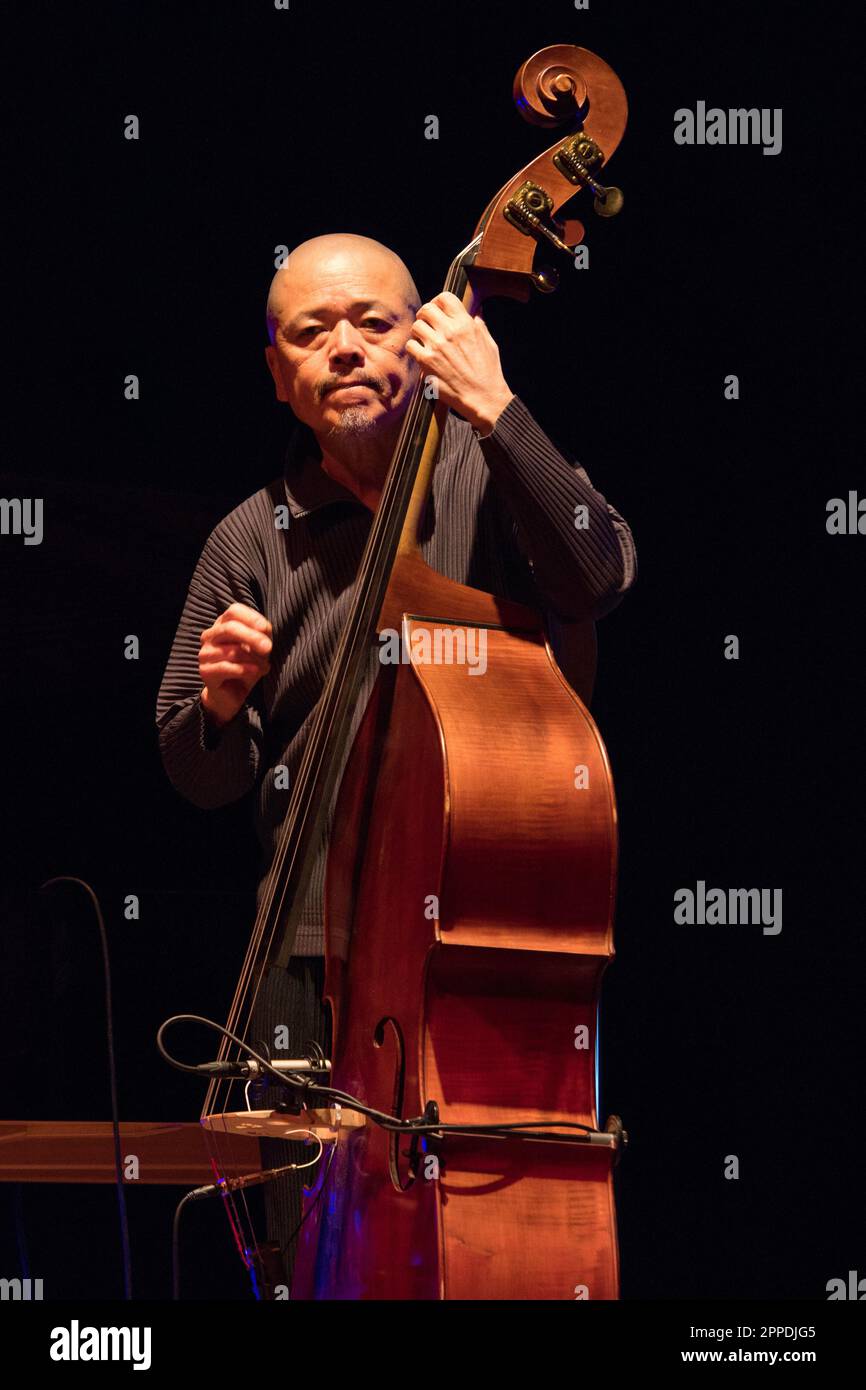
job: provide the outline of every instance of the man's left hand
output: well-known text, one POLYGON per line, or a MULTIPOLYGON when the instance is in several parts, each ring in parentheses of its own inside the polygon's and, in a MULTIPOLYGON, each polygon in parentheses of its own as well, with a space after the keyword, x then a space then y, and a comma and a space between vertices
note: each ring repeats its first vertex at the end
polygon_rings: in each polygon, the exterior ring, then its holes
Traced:
POLYGON ((444 291, 420 308, 405 347, 419 364, 425 376, 435 377, 438 383, 438 398, 461 415, 484 436, 491 432, 498 418, 514 394, 506 384, 501 370, 499 350, 482 319, 469 314, 461 301, 452 292, 444 291))

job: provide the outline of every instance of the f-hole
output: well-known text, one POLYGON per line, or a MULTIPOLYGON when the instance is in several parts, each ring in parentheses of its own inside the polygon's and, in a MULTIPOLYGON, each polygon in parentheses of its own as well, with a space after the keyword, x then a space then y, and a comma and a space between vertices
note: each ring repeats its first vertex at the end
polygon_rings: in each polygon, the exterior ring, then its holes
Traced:
MULTIPOLYGON (((402 1119, 405 1082, 405 1045, 402 1030, 397 1020, 390 1016, 384 1016, 379 1022, 374 1031, 374 1045, 381 1048, 385 1042, 386 1033, 390 1028, 395 1048, 395 1064, 391 1111, 395 1118, 402 1119)), ((406 1182, 402 1181, 400 1171, 400 1153, 399 1146, 402 1135, 392 1131, 389 1135, 388 1153, 389 1173, 392 1183, 396 1190, 403 1192, 409 1190, 415 1179, 411 1171, 407 1173, 406 1182)))

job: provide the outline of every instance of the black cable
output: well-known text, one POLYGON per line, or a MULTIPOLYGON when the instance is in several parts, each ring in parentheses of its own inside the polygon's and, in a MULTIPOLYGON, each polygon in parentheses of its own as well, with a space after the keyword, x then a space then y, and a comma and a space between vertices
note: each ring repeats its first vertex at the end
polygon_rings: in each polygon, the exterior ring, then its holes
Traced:
POLYGON ((565 1137, 557 1133, 531 1133, 532 1130, 573 1129, 592 1135, 606 1133, 584 1123, 565 1121, 527 1121, 469 1126, 419 1120, 402 1120, 368 1106, 345 1092, 318 1084, 300 1074, 279 1072, 249 1045, 224 1026, 198 1015, 183 1014, 173 1016, 163 1023, 157 1033, 157 1046, 164 1059, 172 1066, 187 1073, 212 1075, 211 1064, 191 1065, 183 1063, 172 1057, 163 1044, 162 1037, 167 1028, 178 1021, 192 1021, 200 1023, 227 1038, 256 1061, 280 1084, 307 1095, 329 1099, 370 1118, 386 1130, 412 1135, 449 1133, 495 1137, 530 1138, 552 1142, 565 1137))
MULTIPOLYGON (((212 1080, 218 1073, 213 1072, 211 1064, 192 1065, 183 1063, 171 1056, 162 1042, 164 1032, 173 1024, 180 1021, 190 1021, 199 1023, 227 1038, 262 1066, 265 1071, 281 1084, 285 1084, 286 1080, 291 1079, 291 1084, 297 1084, 295 1079, 297 1074, 280 1072, 264 1057, 225 1026, 201 1016, 189 1014, 173 1015, 162 1023, 158 1031, 156 1039, 157 1047, 162 1057, 173 1067, 184 1072, 200 1076, 209 1076, 212 1080)), ((244 1078, 232 1077, 226 1072, 224 1078, 230 1080, 241 1080, 244 1078)))
POLYGON ((179 1301, 180 1297, 179 1229, 180 1216, 185 1205, 196 1197, 198 1191, 194 1189, 185 1194, 176 1205, 172 1225, 172 1301, 179 1301))
POLYGON ((84 889, 91 901, 96 915, 101 939, 104 971, 106 1024, 115 1166, 115 1179, 119 1213, 124 1283, 124 1296, 126 1300, 132 1300, 132 1275, 127 1206, 122 1173, 122 1157, 119 1116, 110 965, 107 934, 104 920, 97 896, 89 884, 76 877, 63 875, 51 878, 40 885, 39 893, 59 883, 74 884, 84 889))
POLYGON ((324 1087, 299 1077, 300 1081, 306 1091, 330 1098, 373 1119, 384 1129, 411 1134, 453 1132, 465 1135, 478 1134, 497 1134, 501 1132, 551 1128, 553 1126, 580 1130, 591 1134, 604 1132, 579 1122, 557 1121, 521 1121, 469 1126, 439 1122, 422 1122, 414 1120, 403 1120, 368 1107, 347 1093, 331 1088, 324 1087))
POLYGON ((337 1144, 332 1144, 327 1166, 314 1201, 310 1204, 298 1223, 285 1242, 281 1247, 281 1253, 284 1258, 287 1256, 290 1245, 300 1231, 304 1223, 321 1200, 334 1159, 337 1149, 337 1144))
POLYGON ((10 1184, 10 1199, 12 1206, 19 1266, 22 1279, 29 1280, 31 1276, 29 1256, 27 1244, 23 1197, 23 1185, 19 1183, 10 1184))
MULTIPOLYGON (((317 1084, 302 1074, 280 1072, 264 1057, 225 1026, 199 1015, 183 1014, 171 1016, 159 1027, 156 1040, 159 1053, 169 1065, 188 1074, 213 1076, 212 1064, 193 1065, 181 1062, 169 1053, 163 1042, 164 1032, 175 1023, 185 1021, 196 1022, 227 1038, 262 1067, 280 1085, 312 1097, 330 1099, 370 1118, 386 1130, 411 1135, 456 1133, 465 1136, 526 1138, 549 1141, 561 1140, 565 1136, 555 1133, 531 1133, 551 1128, 579 1130, 591 1134, 606 1133, 578 1122, 560 1121, 529 1121, 470 1126, 399 1119, 368 1106, 343 1091, 317 1084)), ((188 1201, 203 1194, 200 1188, 186 1194, 177 1205, 173 1219, 172 1244, 173 1299, 179 1299, 179 1224, 181 1212, 188 1201)), ((287 1257, 290 1246, 321 1200, 337 1150, 334 1143, 316 1196, 280 1249, 283 1259, 287 1257)), ((326 1060, 320 1046, 314 1042, 309 1060, 313 1063, 326 1060)), ((242 1076, 228 1079, 243 1080, 242 1076)))

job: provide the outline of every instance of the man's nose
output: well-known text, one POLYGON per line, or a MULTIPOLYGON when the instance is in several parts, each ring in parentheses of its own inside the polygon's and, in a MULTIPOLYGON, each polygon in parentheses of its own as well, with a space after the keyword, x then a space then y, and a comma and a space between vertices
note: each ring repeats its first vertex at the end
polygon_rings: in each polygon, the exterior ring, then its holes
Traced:
POLYGON ((356 328, 345 319, 334 326, 330 348, 330 356, 336 360, 363 359, 363 338, 356 328))

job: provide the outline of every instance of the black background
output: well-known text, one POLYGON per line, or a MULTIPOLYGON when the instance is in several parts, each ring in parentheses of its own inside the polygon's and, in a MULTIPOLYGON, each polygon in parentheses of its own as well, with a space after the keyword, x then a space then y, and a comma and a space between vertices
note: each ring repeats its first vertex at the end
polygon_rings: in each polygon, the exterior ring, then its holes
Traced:
MULTIPOLYGON (((856 325, 855 45, 828 7, 786 3, 600 3, 583 15, 565 3, 396 5, 184 3, 36 7, 7 39, 16 74, 8 133, 12 149, 2 496, 43 496, 46 534, 40 547, 2 537, 6 630, 4 957, 0 1063, 8 1118, 109 1118, 98 936, 84 898, 60 888, 46 912, 34 892, 50 874, 78 874, 101 895, 111 938, 123 1118, 194 1119, 201 1090, 163 1064, 152 1041, 159 1022, 175 1010, 225 1016, 251 926, 257 853, 246 803, 205 814, 178 798, 160 768, 154 725, 155 696, 193 565, 215 521, 277 474, 287 421, 264 366, 264 305, 276 247, 332 230, 365 233, 396 249, 429 299, 493 193, 550 141, 516 114, 509 89, 518 64, 545 44, 574 41, 600 53, 619 73, 630 99, 629 128, 608 174, 627 194, 622 216, 603 223, 584 207, 591 269, 564 274, 558 295, 487 306, 509 384, 633 526, 641 569, 635 590, 599 627, 599 676, 593 710, 612 757, 622 823, 617 955, 603 988, 602 1114, 621 1113, 632 1138, 617 1187, 624 1298, 825 1298, 827 1280, 866 1270, 858 1140, 862 1058, 862 572, 866 538, 826 534, 826 502, 864 484, 852 406, 863 394, 849 336, 856 325), (675 925, 672 894, 701 880, 709 886, 783 888, 784 930, 675 925), (783 149, 676 146, 674 110, 707 105, 783 108, 783 149), (140 375, 141 401, 123 399, 126 373, 140 375), (140 895, 140 921, 124 921, 123 898, 140 895), (725 374, 740 376, 740 401, 723 399, 725 374), (141 119, 139 142, 122 138, 128 112, 141 119), (740 660, 723 659, 725 635, 740 636, 740 660), (740 1180, 723 1179, 726 1154, 740 1156, 740 1180), (138 634, 141 660, 124 660, 123 641, 138 634), (439 116, 440 140, 424 140, 424 118, 439 116)), ((32 1187, 2 1191, 0 1273, 18 1273, 16 1240, 51 1297, 117 1298, 122 1290, 113 1189, 32 1187)), ((220 1210, 203 1203, 184 1217, 185 1296, 249 1298, 220 1210)), ((167 1297, 173 1189, 128 1190, 137 1295, 167 1297)))

